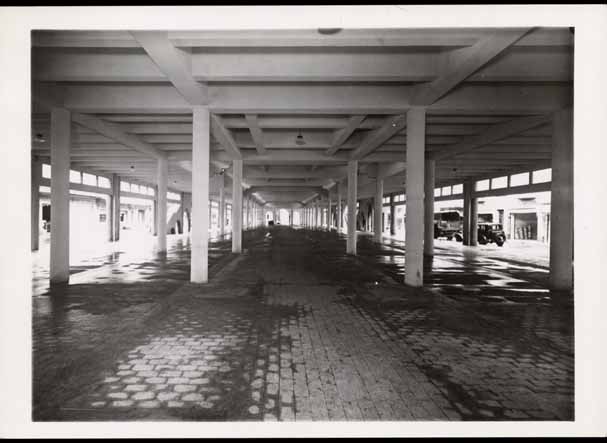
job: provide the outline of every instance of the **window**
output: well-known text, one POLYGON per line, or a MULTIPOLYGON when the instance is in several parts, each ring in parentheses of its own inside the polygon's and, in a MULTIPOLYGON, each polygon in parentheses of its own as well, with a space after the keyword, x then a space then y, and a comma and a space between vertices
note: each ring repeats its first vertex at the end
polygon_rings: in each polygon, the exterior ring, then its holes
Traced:
POLYGON ((73 183, 81 183, 81 175, 80 171, 78 171, 70 170, 69 179, 70 182, 73 183))
POLYGON ((120 190, 126 192, 130 192, 130 184, 129 182, 121 181, 120 184, 120 190))
POLYGON ((507 175, 502 177, 494 178, 491 181, 491 189, 497 189, 506 188, 508 185, 508 179, 507 175))
POLYGON ((463 184, 459 184, 457 185, 453 185, 452 190, 452 194, 462 194, 463 192, 463 184))
POLYGON ((104 177, 98 176, 98 186, 102 188, 110 188, 111 186, 110 180, 108 178, 104 177))
POLYGON ((167 199, 176 200, 180 200, 181 198, 180 194, 179 194, 172 192, 167 192, 167 199))
POLYGON ((86 185, 97 186, 97 176, 92 174, 84 173, 82 175, 82 183, 86 185))
POLYGON ((442 194, 443 196, 447 196, 451 195, 451 186, 447 186, 442 188, 442 194))
POLYGON ((49 193, 51 192, 51 188, 46 186, 40 186, 39 188, 39 192, 42 193, 49 193))
POLYGON ((130 191, 134 193, 140 193, 139 185, 131 183, 130 186, 130 191))
POLYGON ((532 172, 532 179, 534 184, 539 183, 551 182, 551 168, 547 168, 549 169, 537 170, 532 172))
POLYGON ((488 190, 490 185, 490 180, 488 179, 484 180, 478 181, 476 183, 476 191, 481 191, 488 190))
POLYGON ((42 167, 42 177, 50 179, 51 177, 51 166, 47 164, 43 164, 42 167))
POLYGON ((435 188, 434 191, 434 196, 436 197, 440 197, 441 195, 441 188, 435 188))
POLYGON ((513 186, 517 186, 528 185, 529 183, 529 172, 525 172, 525 173, 516 174, 510 176, 510 185, 513 186))
POLYGON ((147 190, 147 194, 151 196, 154 196, 155 194, 155 189, 152 187, 148 187, 147 190))

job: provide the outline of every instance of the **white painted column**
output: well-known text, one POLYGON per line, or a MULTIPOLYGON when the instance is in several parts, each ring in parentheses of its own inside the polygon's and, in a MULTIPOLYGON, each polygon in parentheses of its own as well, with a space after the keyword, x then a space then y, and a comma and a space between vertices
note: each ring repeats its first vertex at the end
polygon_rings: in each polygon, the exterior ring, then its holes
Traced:
POLYGON ((425 143, 425 119, 426 111, 422 108, 411 108, 407 113, 407 123, 406 140, 407 144, 406 155, 406 206, 405 239, 405 283, 415 287, 423 287, 423 252, 424 230, 424 165, 425 143))
POLYGON ((117 174, 112 174, 112 187, 111 210, 111 222, 112 226, 111 231, 111 241, 119 241, 120 237, 120 196, 121 192, 120 187, 120 176, 117 174))
POLYGON ((219 235, 222 236, 225 234, 225 174, 223 173, 219 175, 218 183, 219 187, 219 214, 218 218, 219 226, 219 235))
POLYGON ((478 231, 477 227, 478 221, 478 199, 473 196, 470 200, 470 230, 469 234, 470 242, 469 241, 470 246, 478 246, 478 231))
POLYGON ((347 208, 348 212, 347 233, 347 253, 349 254, 356 255, 357 251, 356 213, 357 191, 358 167, 358 160, 350 160, 347 165, 348 187, 347 192, 348 190, 347 208))
POLYGON ((332 214, 332 203, 330 191, 328 193, 328 211, 327 215, 328 219, 328 229, 331 230, 332 226, 333 219, 332 214))
POLYGON ((573 189, 573 113, 571 109, 559 110, 554 114, 552 124, 552 164, 550 246, 550 285, 551 289, 569 291, 573 289, 573 240, 574 232, 573 227, 574 221, 573 212, 574 208, 573 203, 574 194, 573 189))
POLYGON ((39 193, 40 181, 42 174, 42 162, 36 159, 32 159, 31 166, 31 250, 34 251, 39 249, 40 221, 40 213, 39 209, 40 205, 39 200, 39 193))
POLYGON ((157 246, 158 252, 165 252, 167 248, 166 242, 167 228, 167 196, 168 174, 168 160, 165 158, 161 158, 157 160, 157 182, 158 186, 157 203, 158 210, 157 221, 157 246))
POLYGON ((242 180, 243 162, 240 158, 233 160, 233 173, 232 180, 233 184, 232 195, 232 253, 242 253, 242 223, 243 219, 242 210, 243 209, 242 200, 243 195, 242 188, 242 180))
POLYGON ((428 256, 434 256, 434 198, 435 176, 435 160, 425 159, 424 194, 424 219, 425 223, 424 234, 424 254, 428 256))
POLYGON ((294 210, 292 209, 290 209, 289 216, 289 224, 292 228, 293 227, 294 221, 294 210))
POLYGON ((157 237, 158 227, 158 185, 154 185, 155 195, 153 203, 153 235, 157 237))
POLYGON ((71 113, 65 108, 53 108, 51 112, 51 231, 50 254, 50 283, 67 283, 69 279, 69 182, 71 137, 71 113))
POLYGON ((337 185, 337 214, 336 227, 338 231, 340 231, 343 225, 342 224, 342 198, 341 189, 342 187, 340 182, 338 182, 337 185))
POLYGON ((381 241, 382 237, 382 232, 381 228, 382 224, 383 192, 383 180, 378 177, 376 181, 376 185, 374 203, 374 237, 376 241, 381 241))
POLYGON ((208 107, 196 106, 193 110, 192 170, 192 218, 191 241, 191 271, 190 282, 195 283, 208 283, 208 241, 210 220, 209 215, 209 161, 210 139, 210 117, 208 107))
POLYGON ((471 241, 470 236, 471 228, 470 230, 471 222, 470 214, 471 216, 472 195, 474 183, 469 181, 463 183, 463 195, 464 199, 463 204, 463 224, 462 228, 463 242, 464 245, 470 245, 471 241))

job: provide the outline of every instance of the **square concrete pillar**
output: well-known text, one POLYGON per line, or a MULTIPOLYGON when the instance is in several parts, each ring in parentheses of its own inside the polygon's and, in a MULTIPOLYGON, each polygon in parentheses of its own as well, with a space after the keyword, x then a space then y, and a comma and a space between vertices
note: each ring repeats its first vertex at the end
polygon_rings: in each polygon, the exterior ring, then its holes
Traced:
POLYGON ((348 193, 347 208, 348 212, 347 233, 347 253, 349 254, 356 255, 357 251, 356 213, 357 193, 358 165, 358 160, 349 160, 347 166, 348 188, 348 193))
POLYGON ((243 210, 242 197, 243 199, 242 184, 243 162, 240 158, 233 160, 233 173, 232 180, 233 184, 232 195, 232 253, 242 253, 242 234, 243 210))
POLYGON ((167 237, 167 197, 168 175, 168 161, 166 157, 157 159, 157 184, 158 188, 157 199, 157 252, 166 252, 167 248, 166 235, 167 237))
POLYGON ((463 195, 464 199, 463 206, 463 222, 462 226, 463 244, 466 245, 471 245, 470 231, 471 233, 471 217, 470 219, 471 212, 472 200, 472 196, 474 188, 474 182, 468 181, 463 183, 463 195))
POLYGON ((110 216, 111 220, 111 241, 117 242, 120 238, 120 196, 121 192, 120 187, 120 176, 117 174, 113 174, 111 184, 112 188, 111 209, 110 208, 111 214, 110 216))
POLYGON ((393 237, 395 234, 395 213, 394 196, 390 194, 390 233, 393 237))
POLYGON ((423 286, 423 252, 424 230, 424 167, 425 145, 425 130, 426 110, 422 108, 412 108, 407 113, 406 148, 406 204, 405 237, 405 283, 418 288, 423 286))
POLYGON ((66 108, 53 108, 51 112, 51 231, 50 258, 50 284, 67 283, 69 279, 69 184, 71 137, 71 113, 66 108))
POLYGON ((342 221, 342 194, 341 189, 342 187, 340 182, 338 182, 337 185, 337 221, 336 226, 339 232, 343 226, 342 221))
POLYGON ((218 218, 219 226, 219 235, 223 236, 225 232, 225 174, 221 173, 218 180, 219 190, 219 214, 218 218))
POLYGON ((382 237, 382 219, 383 197, 383 180, 378 177, 376 181, 375 195, 374 200, 374 237, 376 241, 381 241, 382 237))
POLYGON ((573 189, 573 113, 572 109, 559 110, 554 114, 552 124, 552 167, 550 231, 550 288, 557 290, 569 291, 573 290, 573 256, 574 252, 573 241, 574 230, 573 203, 574 194, 573 189))
POLYGON ((209 215, 209 190, 210 114, 208 108, 203 106, 195 106, 193 110, 192 170, 192 219, 191 242, 191 271, 190 282, 195 283, 208 283, 208 241, 210 220, 209 215))
POLYGON ((154 185, 155 194, 153 202, 153 232, 152 230, 153 236, 157 236, 158 228, 158 186, 154 185))
POLYGON ((39 249, 40 221, 40 213, 39 209, 40 205, 39 200, 39 194, 40 180, 42 176, 42 162, 37 159, 32 159, 31 164, 31 250, 34 251, 39 249))
POLYGON ((430 256, 434 256, 434 199, 435 177, 435 161, 430 159, 425 159, 424 194, 424 219, 425 223, 424 234, 424 255, 430 256))
POLYGON ((470 200, 470 222, 469 240, 470 238, 469 245, 472 246, 478 246, 478 228, 477 230, 478 222, 478 199, 473 196, 470 200))

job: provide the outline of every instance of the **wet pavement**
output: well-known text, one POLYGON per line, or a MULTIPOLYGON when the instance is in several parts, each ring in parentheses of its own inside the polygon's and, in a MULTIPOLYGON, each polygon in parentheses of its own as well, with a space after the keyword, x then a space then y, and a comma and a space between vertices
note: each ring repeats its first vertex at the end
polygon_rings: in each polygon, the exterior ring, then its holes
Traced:
POLYGON ((425 265, 426 290, 409 289, 402 284, 404 260, 401 243, 376 245, 369 237, 360 236, 358 257, 346 256, 344 237, 332 232, 274 227, 244 232, 244 255, 231 255, 229 240, 211 244, 209 285, 189 285, 189 245, 186 237, 173 240, 167 255, 153 255, 142 261, 109 262, 82 274, 82 280, 34 298, 34 420, 542 420, 573 420, 573 307, 559 294, 551 294, 545 287, 541 266, 514 264, 508 261, 437 249, 437 255, 425 265))

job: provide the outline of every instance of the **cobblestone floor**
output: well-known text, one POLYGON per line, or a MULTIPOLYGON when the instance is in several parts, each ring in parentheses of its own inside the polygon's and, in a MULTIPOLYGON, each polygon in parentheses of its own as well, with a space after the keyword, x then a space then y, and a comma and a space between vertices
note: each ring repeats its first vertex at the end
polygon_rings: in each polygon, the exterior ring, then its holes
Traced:
POLYGON ((187 284, 189 251, 186 243, 175 245, 166 257, 146 262, 145 271, 128 278, 132 269, 122 269, 112 280, 94 284, 69 286, 60 293, 34 299, 34 420, 548 420, 573 420, 573 312, 569 304, 551 302, 552 295, 533 279, 535 270, 510 269, 507 263, 468 262, 456 256, 437 256, 428 266, 426 291, 409 290, 402 285, 402 250, 361 238, 358 257, 345 256, 345 240, 335 233, 278 227, 247 232, 244 239, 245 255, 230 255, 228 242, 217 243, 212 261, 211 284, 200 286, 187 284))

